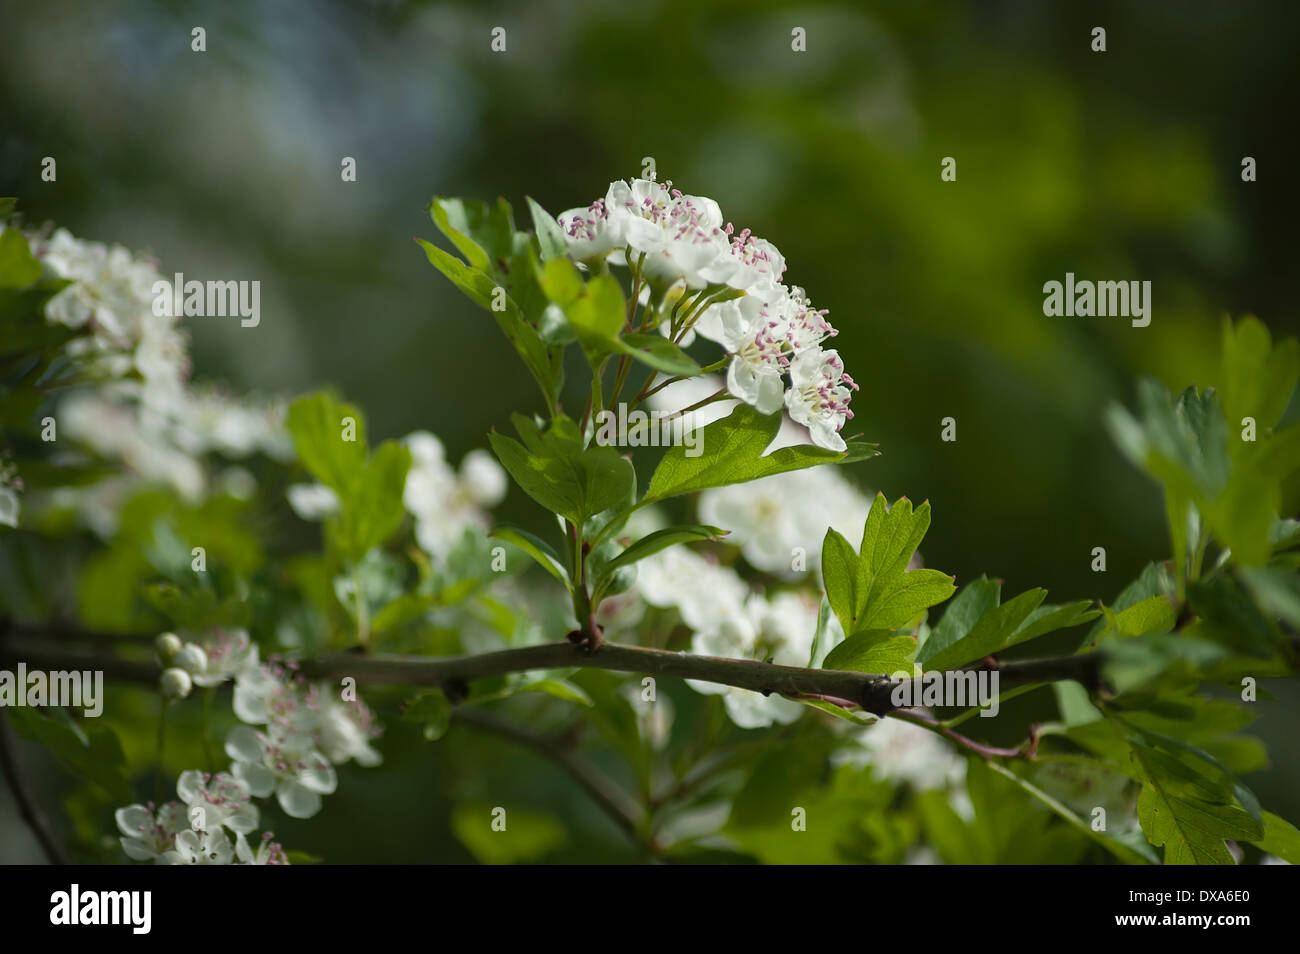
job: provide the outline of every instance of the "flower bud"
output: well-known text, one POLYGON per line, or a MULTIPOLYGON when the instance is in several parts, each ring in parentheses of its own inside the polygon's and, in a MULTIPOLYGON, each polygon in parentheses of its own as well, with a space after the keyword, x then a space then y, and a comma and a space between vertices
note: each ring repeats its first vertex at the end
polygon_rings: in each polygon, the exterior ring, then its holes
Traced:
POLYGON ((169 668, 164 670, 160 678, 159 687, 163 697, 169 700, 180 700, 188 696, 192 689, 192 683, 189 673, 179 668, 169 668))
POLYGON ((202 648, 192 643, 186 643, 180 651, 176 653, 172 661, 173 665, 192 675, 200 674, 206 671, 208 662, 206 654, 202 648))
POLYGON ((159 660, 165 665, 170 664, 173 658, 182 649, 183 643, 175 633, 165 632, 157 637, 154 645, 159 660))

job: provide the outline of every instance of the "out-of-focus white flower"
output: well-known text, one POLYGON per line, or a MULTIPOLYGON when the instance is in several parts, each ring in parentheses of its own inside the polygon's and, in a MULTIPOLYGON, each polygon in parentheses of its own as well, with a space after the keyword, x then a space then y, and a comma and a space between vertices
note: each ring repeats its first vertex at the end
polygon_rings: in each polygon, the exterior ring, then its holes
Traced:
POLYGON ((17 528, 20 510, 20 504, 17 496, 12 487, 0 486, 0 525, 17 528))
POLYGON ((202 645, 207 661, 207 667, 201 672, 193 675, 194 684, 204 687, 216 686, 258 664, 258 651, 246 630, 217 628, 205 638, 202 645))
POLYGON ((251 802, 251 791, 245 782, 226 773, 211 775, 194 770, 187 770, 180 775, 176 792, 185 806, 185 813, 191 828, 211 831, 225 826, 234 832, 245 834, 254 830, 258 822, 258 810, 251 802))
POLYGON ((122 835, 120 841, 124 851, 132 860, 161 862, 162 856, 173 848, 176 835, 188 827, 185 806, 173 801, 163 804, 155 813, 153 804, 135 804, 116 810, 115 821, 122 835))
POLYGON ((318 749, 334 764, 341 764, 354 759, 360 765, 368 767, 379 765, 383 756, 370 744, 379 734, 379 728, 372 712, 361 700, 343 701, 328 686, 315 685, 308 690, 299 714, 298 725, 310 733, 318 749))
POLYGON ((58 417, 61 432, 108 458, 120 460, 142 479, 168 484, 187 500, 196 501, 204 494, 206 482, 202 467, 191 455, 169 444, 162 432, 146 430, 128 388, 101 387, 95 391, 70 395, 59 404, 58 417))
POLYGON ((304 733, 286 725, 272 724, 263 733, 242 725, 233 727, 228 734, 225 745, 226 752, 233 761, 232 770, 235 776, 246 783, 254 796, 265 797, 274 792, 281 807, 292 818, 310 818, 320 810, 323 796, 336 790, 337 778, 331 763, 312 746, 312 740, 304 733))
MULTIPOLYGON (((832 757, 833 764, 847 764, 859 767, 868 766, 883 780, 908 783, 917 790, 950 789, 955 792, 962 790, 967 764, 948 744, 926 729, 897 719, 884 718, 871 725, 853 733, 857 745, 839 749, 832 757)), ((953 807, 961 806, 958 799, 953 807)))
POLYGON ((746 560, 758 569, 789 579, 801 577, 809 570, 819 569, 822 545, 827 529, 832 527, 844 535, 855 547, 859 544, 871 502, 832 467, 821 466, 769 476, 749 483, 704 490, 699 497, 700 521, 730 530, 726 543, 739 545, 746 560), (795 569, 798 562, 804 569, 795 569))
POLYGON ((237 834, 235 842, 235 854, 239 864, 248 865, 290 865, 286 852, 280 844, 272 841, 273 836, 272 832, 264 832, 261 837, 260 843, 255 853, 243 834, 237 834))
POLYGON ((223 829, 218 828, 204 831, 184 830, 176 834, 174 850, 166 852, 161 859, 164 863, 176 865, 230 865, 234 856, 233 845, 223 829))
MULTIPOLYGON (((744 604, 744 622, 733 616, 726 617, 715 630, 697 632, 692 644, 692 651, 734 658, 751 658, 768 660, 780 665, 807 667, 818 618, 817 604, 803 594, 781 593, 769 600, 754 594, 744 604)), ((798 719, 804 708, 801 703, 775 694, 764 695, 750 690, 688 680, 690 687, 707 694, 722 694, 729 717, 741 728, 757 728, 778 724, 788 724, 798 719)))
POLYGON ((640 562, 637 587, 647 602, 653 606, 677 608, 687 626, 695 630, 712 630, 725 619, 736 619, 738 626, 743 626, 744 604, 748 588, 735 572, 682 546, 676 546, 663 550, 640 562))
POLYGON ((403 498, 406 509, 416 518, 415 535, 418 543, 440 567, 468 528, 484 533, 490 525, 488 515, 482 508, 499 501, 504 494, 506 483, 504 473, 485 452, 472 452, 465 458, 458 476, 447 461, 441 441, 430 432, 414 432, 403 440, 412 454, 412 463, 407 475, 403 498))
POLYGON ((276 721, 288 722, 295 717, 300 700, 293 684, 297 676, 285 667, 273 662, 260 663, 255 646, 240 666, 232 672, 235 683, 232 706, 236 716, 242 721, 254 725, 264 725, 276 721))
POLYGON ((285 426, 285 408, 280 400, 262 403, 233 396, 211 386, 189 389, 177 403, 170 405, 170 433, 177 446, 194 455, 214 451, 232 459, 240 459, 260 451, 277 460, 290 460, 293 453, 291 440, 285 426))
MULTIPOLYGON (((725 380, 715 375, 700 375, 667 385, 647 399, 646 403, 652 408, 663 413, 674 413, 708 398, 725 387, 725 380)), ((733 399, 725 399, 707 405, 682 416, 683 428, 687 430, 696 430, 727 416, 739 402, 733 399)))
POLYGON ((20 509, 20 502, 16 492, 22 489, 23 483, 17 473, 15 465, 0 461, 0 525, 13 527, 17 528, 20 509))
POLYGON ((160 277, 152 263, 135 257, 126 248, 76 239, 65 229, 58 229, 48 240, 34 242, 33 253, 63 278, 74 282, 54 296, 47 305, 47 314, 51 320, 73 327, 82 327, 93 319, 96 333, 126 345, 133 344, 139 337, 144 315, 151 315, 154 282, 160 277))
POLYGON ((311 521, 319 521, 338 512, 340 503, 336 492, 324 484, 316 483, 294 484, 287 487, 286 496, 291 507, 300 518, 311 521))
POLYGON ((468 452, 462 460, 459 472, 458 485, 471 502, 480 507, 490 508, 500 503, 505 497, 508 487, 505 471, 491 454, 481 449, 475 449, 468 452))

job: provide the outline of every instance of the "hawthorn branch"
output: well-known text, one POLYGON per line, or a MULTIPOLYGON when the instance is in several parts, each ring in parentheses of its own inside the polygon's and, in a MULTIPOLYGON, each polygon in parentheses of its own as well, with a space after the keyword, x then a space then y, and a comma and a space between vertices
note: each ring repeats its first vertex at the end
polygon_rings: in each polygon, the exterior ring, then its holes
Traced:
MULTIPOLYGON (((703 681, 792 698, 832 698, 856 705, 873 714, 884 715, 902 707, 893 702, 894 690, 901 683, 889 676, 836 670, 808 669, 751 660, 718 657, 607 642, 592 650, 565 641, 463 656, 437 657, 340 652, 302 660, 301 669, 309 677, 326 679, 352 677, 360 685, 398 685, 442 687, 489 677, 542 669, 587 668, 703 681)), ((138 683, 156 683, 160 670, 154 663, 132 661, 44 640, 35 644, 12 636, 22 628, 13 627, 7 636, 0 632, 0 661, 26 661, 29 667, 56 669, 100 669, 109 678, 138 683)), ((999 690, 1074 679, 1093 692, 1101 688, 1101 652, 998 663, 999 690)))

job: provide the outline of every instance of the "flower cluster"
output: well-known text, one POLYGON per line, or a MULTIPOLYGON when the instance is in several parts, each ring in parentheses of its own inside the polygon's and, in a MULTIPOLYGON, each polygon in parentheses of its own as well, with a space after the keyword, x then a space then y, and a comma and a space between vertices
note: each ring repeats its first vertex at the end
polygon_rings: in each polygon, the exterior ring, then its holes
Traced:
MULTIPOLYGON (((59 399, 55 415, 61 433, 102 458, 123 464, 123 475, 85 487, 61 487, 49 500, 51 506, 75 509, 89 527, 104 537, 114 534, 120 505, 143 482, 168 486, 189 501, 199 500, 213 488, 203 457, 212 452, 235 461, 260 452, 283 461, 292 457, 292 447, 284 427, 283 402, 238 399, 214 387, 196 388, 189 383, 188 338, 175 316, 155 314, 153 286, 160 278, 155 262, 119 246, 79 240, 62 228, 50 234, 28 234, 31 251, 50 276, 70 282, 46 304, 46 321, 85 331, 65 346, 66 357, 96 387, 71 390, 59 399)), ((221 488, 236 492, 246 490, 252 478, 245 469, 232 467, 219 474, 221 488)))
MULTIPOLYGON (((664 550, 642 561, 636 587, 642 599, 651 606, 676 609, 685 625, 693 631, 691 651, 704 655, 767 660, 783 665, 802 667, 818 664, 828 650, 844 638, 833 618, 822 642, 813 652, 818 623, 818 603, 806 592, 785 591, 769 596, 753 592, 735 571, 682 547, 664 550)), ((768 695, 719 684, 689 680, 687 684, 700 693, 722 695, 729 717, 742 729, 793 723, 804 709, 800 703, 775 694, 768 695)))
POLYGON ((327 684, 309 682, 294 661, 262 660, 247 631, 216 629, 199 642, 184 642, 173 633, 160 634, 155 644, 164 667, 160 687, 165 699, 183 699, 195 685, 210 689, 232 679, 234 683, 233 711, 242 722, 228 732, 224 748, 232 763, 229 772, 213 775, 187 769, 176 786, 180 802, 127 806, 116 813, 123 848, 131 859, 176 864, 287 864, 287 855, 267 832, 255 851, 245 837, 258 827, 258 810, 251 800, 274 795, 285 814, 297 818, 311 817, 321 809, 323 795, 332 793, 338 784, 334 766, 353 760, 363 766, 376 766, 383 760, 372 744, 382 731, 369 707, 349 690, 337 695, 327 684))
POLYGON ((370 709, 353 693, 348 699, 337 696, 327 685, 309 683, 293 660, 258 662, 255 648, 249 661, 235 674, 234 712, 247 725, 235 726, 228 734, 224 748, 234 763, 232 771, 260 798, 275 794, 282 809, 292 817, 307 818, 319 812, 323 795, 332 793, 338 784, 334 766, 353 760, 364 767, 378 765, 382 759, 371 743, 381 731, 370 709))
POLYGON ((152 803, 130 805, 115 812, 122 848, 130 859, 161 864, 204 865, 288 865, 288 857, 281 845, 272 841, 273 833, 263 832, 256 852, 248 843, 247 835, 257 829, 259 816, 249 785, 226 773, 213 775, 188 769, 178 780, 177 791, 180 801, 171 801, 157 807, 152 803))
POLYGON ((858 386, 846 372, 837 352, 822 345, 837 333, 826 318, 826 309, 815 309, 802 288, 784 285, 785 259, 773 244, 726 223, 717 203, 708 198, 689 195, 651 178, 612 182, 605 196, 585 208, 568 210, 557 218, 574 258, 591 264, 603 259, 628 265, 667 301, 691 301, 685 313, 658 326, 685 346, 697 333, 722 345, 731 356, 727 377, 728 392, 768 415, 784 407, 795 421, 807 427, 816 444, 836 451, 846 448, 839 431, 853 415, 848 403, 858 386))

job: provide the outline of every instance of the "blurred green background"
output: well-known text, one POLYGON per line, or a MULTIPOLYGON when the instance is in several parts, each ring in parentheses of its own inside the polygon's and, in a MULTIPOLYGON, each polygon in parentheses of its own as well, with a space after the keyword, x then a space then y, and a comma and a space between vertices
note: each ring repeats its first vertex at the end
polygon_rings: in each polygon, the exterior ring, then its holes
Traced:
MULTIPOLYGON (((684 191, 715 197, 729 220, 777 243, 789 262, 786 281, 804 286, 842 332, 835 343, 861 387, 852 424, 885 453, 854 471, 863 487, 934 504, 925 561, 966 581, 984 572, 1005 578, 1008 593, 1043 584, 1053 599, 1111 598, 1145 563, 1168 554, 1157 491, 1116 454, 1100 424, 1108 401, 1130 401, 1136 375, 1153 374, 1172 387, 1214 382, 1221 318, 1255 312, 1280 335, 1296 331, 1293 142, 1300 6, 1290 2, 952 2, 787 4, 762 2, 405 2, 18 2, 0 1, 0 195, 17 195, 29 224, 52 220, 80 236, 151 250, 167 274, 261 280, 262 323, 192 322, 195 374, 255 392, 295 393, 329 383, 366 410, 376 439, 426 427, 443 437, 454 460, 536 396, 494 323, 431 269, 411 238, 434 234, 425 210, 432 194, 536 199, 554 213, 592 201, 612 179, 639 175, 644 156, 684 191), (1141 330, 1120 319, 1045 318, 1042 285, 1070 271, 1080 278, 1151 281, 1154 320, 1141 330), (940 419, 957 418, 958 442, 940 442, 940 419), (58 182, 40 181, 41 157, 57 158, 58 182), (1241 157, 1257 159, 1258 182, 1241 182, 1241 157), (1089 571, 1094 546, 1109 554, 1105 575, 1089 571), (206 28, 207 52, 190 51, 192 27, 206 28), (342 157, 356 158, 357 182, 340 181, 342 157), (1107 52, 1090 50, 1092 27, 1107 29, 1107 52), (791 52, 791 29, 807 30, 807 53, 791 52), (956 158, 957 181, 940 181, 942 157, 956 158), (494 26, 506 28, 507 52, 489 50, 494 26)), ((451 746, 433 756, 407 746, 407 774, 348 772, 331 802, 331 860, 464 858, 445 831, 446 808, 418 798, 419 775, 473 769, 451 746), (352 844, 347 814, 390 798, 402 823, 384 846, 352 844)), ((1300 715, 1292 690, 1262 731, 1273 747, 1274 769, 1253 782, 1262 799, 1288 818, 1300 814, 1295 739, 1278 738, 1300 715)), ((560 786, 537 761, 512 749, 514 772, 560 786)), ((536 515, 517 493, 501 512, 524 523, 536 515)))

